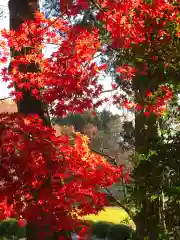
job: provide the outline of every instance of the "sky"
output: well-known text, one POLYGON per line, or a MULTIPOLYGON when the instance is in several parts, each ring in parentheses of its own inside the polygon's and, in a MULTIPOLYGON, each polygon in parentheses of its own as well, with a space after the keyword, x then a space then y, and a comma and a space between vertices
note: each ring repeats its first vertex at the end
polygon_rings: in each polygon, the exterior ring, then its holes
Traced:
MULTIPOLYGON (((1 11, 0 12, 0 29, 7 28, 5 29, 9 29, 9 21, 8 4, 8 0, 0 0, 0 10, 2 10, 3 10, 3 15, 1 18, 1 11)), ((121 111, 111 104, 106 104, 102 106, 101 106, 99 110, 103 110, 104 109, 112 111, 115 115, 116 114, 124 115, 124 111, 125 111, 127 115, 127 112, 128 111, 122 110, 121 111)), ((7 87, 7 83, 4 83, 0 78, 0 99, 4 98, 9 96, 9 90, 7 87)), ((111 89, 111 79, 108 77, 106 77, 104 81, 104 89, 106 90, 111 89)), ((50 55, 52 51, 53 51, 52 46, 47 46, 47 47, 45 51, 45 55, 48 56, 50 55)), ((131 119, 132 115, 130 113, 129 117, 128 116, 126 116, 131 119)), ((108 93, 108 95, 109 97, 111 93, 108 93)), ((0 67, 1 69, 1 65, 0 67)))
MULTIPOLYGON (((7 28, 8 30, 9 26, 9 23, 8 8, 7 6, 8 0, 0 0, 0 10, 2 10, 3 11, 3 15, 4 16, 0 17, 0 29, 7 28)), ((6 82, 5 84, 0 78, 0 98, 8 97, 9 93, 7 86, 6 82)), ((0 12, 1 14, 1 11, 0 12)))

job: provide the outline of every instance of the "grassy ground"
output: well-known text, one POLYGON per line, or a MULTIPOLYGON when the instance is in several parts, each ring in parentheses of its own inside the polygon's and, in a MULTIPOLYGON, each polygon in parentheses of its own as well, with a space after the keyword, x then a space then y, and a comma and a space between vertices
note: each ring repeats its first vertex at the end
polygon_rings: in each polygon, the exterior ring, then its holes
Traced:
POLYGON ((129 225, 134 228, 135 227, 133 222, 130 218, 128 214, 122 209, 118 207, 107 207, 97 215, 88 215, 84 217, 84 220, 88 220, 94 222, 107 222, 116 224, 120 224, 121 223, 129 225))

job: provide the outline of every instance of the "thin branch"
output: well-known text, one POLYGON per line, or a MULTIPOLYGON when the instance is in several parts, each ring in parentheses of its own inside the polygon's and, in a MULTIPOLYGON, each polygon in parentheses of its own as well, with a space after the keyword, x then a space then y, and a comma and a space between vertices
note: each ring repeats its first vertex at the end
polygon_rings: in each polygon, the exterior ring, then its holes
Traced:
POLYGON ((90 1, 95 7, 101 11, 103 10, 94 0, 90 0, 90 1))
POLYGON ((10 95, 9 97, 1 98, 0 97, 0 101, 5 101, 3 100, 11 99, 10 95))
MULTIPOLYGON (((107 192, 109 197, 111 197, 116 204, 120 207, 126 211, 132 220, 134 219, 134 217, 132 213, 129 209, 130 208, 128 208, 121 203, 111 192, 108 188, 105 188, 106 192, 107 192)), ((115 158, 112 157, 106 154, 105 154, 102 152, 96 151, 98 150, 91 149, 91 151, 103 156, 106 158, 110 159, 117 167, 118 165, 115 158)))
POLYGON ((65 12, 61 12, 63 13, 61 14, 56 18, 52 21, 50 25, 44 27, 42 30, 46 30, 50 27, 54 25, 57 21, 61 19, 61 16, 62 18, 64 14, 65 16, 65 12))
MULTIPOLYGON (((90 0, 93 5, 99 10, 104 12, 104 13, 107 17, 108 18, 109 18, 115 22, 116 24, 117 22, 118 21, 107 14, 105 9, 101 8, 102 7, 93 0, 90 0)), ((119 25, 123 25, 125 24, 120 24, 119 22, 119 25)))
POLYGON ((112 163, 116 166, 118 166, 116 159, 102 152, 100 152, 94 149, 91 149, 92 152, 96 153, 105 157, 106 158, 107 158, 112 161, 112 163))
POLYGON ((105 188, 105 189, 108 194, 108 196, 112 198, 117 205, 126 211, 132 220, 133 220, 134 217, 132 213, 129 209, 130 208, 128 208, 121 203, 111 192, 108 188, 105 188))
POLYGON ((119 85, 117 86, 113 89, 106 90, 101 93, 106 93, 115 91, 116 90, 121 86, 119 85))

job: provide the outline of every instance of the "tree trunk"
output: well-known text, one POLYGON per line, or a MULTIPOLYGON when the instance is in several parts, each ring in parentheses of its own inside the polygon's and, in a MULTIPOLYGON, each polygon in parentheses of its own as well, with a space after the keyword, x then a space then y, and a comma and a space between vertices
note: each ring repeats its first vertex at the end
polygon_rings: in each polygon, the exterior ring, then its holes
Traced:
MULTIPOLYGON (((24 21, 29 20, 33 20, 34 18, 34 12, 39 8, 38 1, 39 0, 9 0, 9 4, 10 22, 10 30, 13 30, 18 31, 20 26, 24 21)), ((17 104, 19 114, 20 113, 24 115, 33 114, 38 114, 43 120, 46 125, 50 125, 50 122, 48 117, 48 113, 45 106, 44 102, 41 100, 36 99, 36 97, 32 96, 30 91, 23 89, 19 89, 16 85, 15 88, 17 91, 21 91, 23 93, 23 97, 17 104)), ((19 71, 20 71, 24 73, 29 72, 38 72, 39 68, 38 64, 33 63, 28 65, 28 67, 25 65, 19 67, 19 71)), ((11 57, 15 57, 19 55, 24 55, 28 52, 28 48, 25 48, 18 52, 11 49, 11 57)), ((10 63, 10 67, 11 69, 11 65, 10 63)))
MULTIPOLYGON (((33 20, 34 16, 34 12, 38 9, 38 0, 9 0, 8 7, 9 5, 10 21, 10 30, 13 30, 18 31, 20 26, 24 21, 29 20, 33 20)), ((31 92, 24 89, 19 89, 18 86, 15 86, 16 91, 20 91, 24 94, 23 95, 22 99, 17 103, 18 111, 21 115, 35 114, 39 115, 43 120, 45 124, 50 126, 50 121, 48 115, 48 113, 42 100, 37 100, 33 95, 32 97, 31 92)), ((27 233, 27 240, 34 240, 39 239, 37 236, 37 232, 39 231, 38 226, 38 221, 36 222, 27 222, 26 235, 27 233)), ((22 73, 31 72, 37 72, 39 71, 39 67, 37 64, 33 63, 28 65, 28 67, 24 65, 19 67, 19 71, 24 72, 22 73)), ((13 50, 15 49, 11 49, 11 57, 15 57, 19 55, 26 54, 28 50, 26 47, 19 52, 13 50)), ((11 70, 11 63, 9 69, 11 70)))
MULTIPOLYGON (((147 236, 149 240, 158 240, 158 232, 157 230, 159 222, 159 199, 152 201, 146 192, 144 192, 137 201, 140 211, 135 220, 136 226, 137 240, 145 240, 147 236)), ((158 128, 157 119, 155 115, 151 115, 148 117, 145 116, 143 112, 140 111, 135 114, 135 149, 137 154, 148 154, 149 150, 152 143, 157 141, 158 132, 158 128)), ((135 102, 141 105, 144 105, 143 98, 147 89, 151 89, 152 91, 159 86, 156 84, 153 86, 148 84, 151 84, 151 81, 147 79, 147 84, 142 82, 138 76, 133 80, 133 87, 135 94, 135 102)), ((148 170, 151 171, 151 169, 148 170)))

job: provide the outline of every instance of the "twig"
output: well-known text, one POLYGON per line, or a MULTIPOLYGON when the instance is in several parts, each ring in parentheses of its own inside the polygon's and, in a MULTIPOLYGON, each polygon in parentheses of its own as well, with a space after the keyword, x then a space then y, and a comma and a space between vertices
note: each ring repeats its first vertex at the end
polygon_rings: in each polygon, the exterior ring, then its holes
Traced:
POLYGON ((44 27, 42 30, 45 30, 54 25, 57 21, 61 19, 61 16, 62 18, 64 14, 65 16, 65 12, 61 12, 63 13, 61 14, 56 18, 52 21, 50 25, 44 27))
POLYGON ((117 205, 126 211, 132 220, 133 220, 134 216, 133 218, 133 215, 129 209, 130 208, 128 208, 121 203, 111 192, 108 188, 105 188, 106 191, 111 198, 115 201, 117 205))
POLYGON ((11 98, 10 95, 9 97, 1 98, 0 97, 0 101, 3 101, 11 98))
POLYGON ((106 90, 101 93, 106 93, 115 91, 116 90, 121 86, 119 85, 117 86, 113 89, 106 90))
POLYGON ((103 10, 94 0, 90 0, 90 1, 95 7, 101 11, 103 10))
MULTIPOLYGON (((105 188, 105 189, 108 194, 113 200, 115 203, 126 211, 132 220, 134 219, 134 217, 130 210, 119 201, 111 192, 108 188, 105 188)), ((105 154, 102 152, 96 151, 98 150, 91 149, 91 151, 101 155, 109 159, 117 166, 118 166, 118 165, 115 158, 112 157, 106 154, 105 154)))
POLYGON ((114 165, 118 166, 118 165, 115 158, 112 157, 102 152, 100 152, 94 149, 91 149, 92 152, 96 153, 105 157, 106 158, 107 158, 112 161, 114 165))

